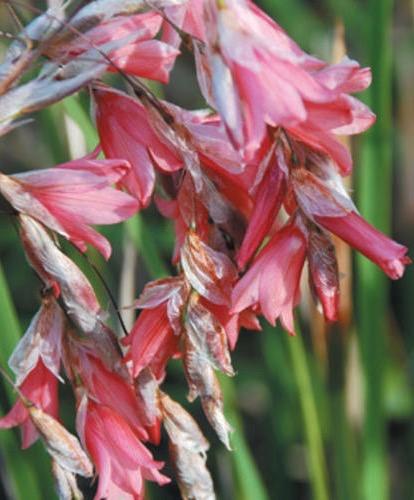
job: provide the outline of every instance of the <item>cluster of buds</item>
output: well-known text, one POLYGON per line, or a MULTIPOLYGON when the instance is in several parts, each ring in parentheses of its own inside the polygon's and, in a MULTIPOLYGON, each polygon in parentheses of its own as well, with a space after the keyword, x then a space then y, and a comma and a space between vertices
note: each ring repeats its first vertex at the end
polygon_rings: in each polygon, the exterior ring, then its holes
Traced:
POLYGON ((327 321, 338 319, 339 274, 331 232, 372 260, 393 280, 401 277, 408 262, 407 249, 379 232, 359 215, 340 179, 352 171, 351 155, 336 136, 363 133, 376 119, 366 106, 348 94, 364 90, 370 83, 370 70, 347 58, 332 66, 302 51, 275 22, 249 0, 95 0, 68 14, 62 4, 48 10, 29 24, 10 46, 0 67, 0 130, 3 135, 22 122, 15 120, 87 87, 101 144, 89 156, 53 167, 10 176, 0 173, 0 194, 8 202, 19 227, 21 241, 29 263, 42 282, 42 305, 9 360, 16 379, 18 402, 0 422, 2 428, 21 425, 24 448, 40 437, 50 453, 60 499, 81 498, 75 475, 100 476, 95 499, 144 498, 144 479, 164 484, 169 481, 144 443, 160 443, 162 425, 169 440, 170 457, 183 498, 202 500, 215 498, 213 483, 205 464, 208 444, 192 416, 161 390, 170 358, 180 358, 188 384, 190 402, 199 397, 205 415, 221 441, 230 449, 230 425, 225 419, 223 398, 216 371, 234 376, 230 352, 235 349, 240 329, 260 330, 260 314, 274 325, 278 319, 287 331, 294 335, 294 309, 300 301, 300 276, 307 260, 311 290, 327 321), (141 311, 130 332, 120 339, 106 323, 107 312, 103 310, 87 277, 59 246, 59 237, 63 237, 84 253, 90 244, 109 260, 111 244, 90 225, 120 223, 153 202, 163 216, 174 221, 176 241, 172 260, 178 275, 148 283, 134 305, 141 311), (211 109, 191 112, 154 96, 139 77, 166 83, 181 46, 193 52, 200 89, 211 109), (66 379, 72 385, 77 407, 76 427, 79 440, 58 423, 58 384, 66 379), (129 95, 102 82, 106 72, 119 72, 129 84, 129 95), (19 79, 39 59, 44 65, 35 78, 20 85, 19 79))

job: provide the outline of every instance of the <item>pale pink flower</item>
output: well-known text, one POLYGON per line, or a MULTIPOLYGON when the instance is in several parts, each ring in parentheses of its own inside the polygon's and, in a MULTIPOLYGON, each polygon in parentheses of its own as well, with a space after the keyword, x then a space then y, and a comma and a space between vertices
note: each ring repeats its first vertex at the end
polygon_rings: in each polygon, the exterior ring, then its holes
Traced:
POLYGON ((84 397, 79 405, 77 420, 77 430, 96 467, 99 477, 98 488, 94 500, 106 499, 111 500, 125 499, 134 500, 143 498, 145 479, 155 481, 162 485, 168 483, 169 479, 160 473, 159 469, 163 466, 163 462, 156 462, 147 448, 142 444, 125 419, 114 410, 107 406, 98 404, 91 399, 84 397))
POLYGON ((129 163, 124 160, 95 160, 88 157, 63 164, 50 169, 36 170, 10 176, 0 173, 0 192, 18 212, 29 215, 63 236, 72 242, 82 251, 86 251, 86 244, 91 244, 101 252, 106 259, 110 258, 111 250, 109 242, 101 235, 88 225, 93 224, 112 224, 120 222, 132 216, 138 209, 138 204, 132 197, 125 193, 115 189, 111 185, 120 181, 129 172, 129 163))
POLYGON ((228 0, 218 3, 214 0, 207 0, 205 10, 207 46, 195 42, 197 69, 201 88, 206 99, 221 115, 231 140, 247 159, 251 159, 265 137, 267 125, 290 128, 299 126, 302 135, 309 126, 315 129, 314 135, 321 131, 329 135, 337 133, 355 133, 368 127, 373 121, 373 115, 366 107, 345 93, 364 89, 370 82, 370 70, 360 69, 357 63, 347 60, 337 66, 331 66, 307 54, 298 47, 279 26, 249 0, 228 0), (303 126, 308 121, 308 127, 303 126))
POLYGON ((68 43, 57 44, 49 50, 49 55, 57 58, 61 61, 77 56, 93 48, 101 49, 107 54, 108 62, 108 71, 116 71, 120 69, 126 73, 141 77, 160 81, 164 83, 168 82, 170 69, 180 51, 175 48, 155 38, 161 27, 162 17, 154 12, 127 16, 117 16, 101 23, 84 33, 82 37, 78 37, 68 43), (112 51, 107 48, 110 42, 121 42, 112 51), (113 64, 109 64, 109 59, 113 64))

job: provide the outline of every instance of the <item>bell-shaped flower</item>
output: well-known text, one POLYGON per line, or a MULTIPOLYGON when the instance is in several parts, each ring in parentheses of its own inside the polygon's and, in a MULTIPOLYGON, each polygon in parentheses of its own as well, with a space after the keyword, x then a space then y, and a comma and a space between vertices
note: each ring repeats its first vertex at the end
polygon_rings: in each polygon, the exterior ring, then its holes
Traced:
MULTIPOLYGON (((66 353, 66 365, 70 364, 69 373, 71 378, 77 377, 82 381, 82 385, 86 388, 89 395, 98 403, 106 406, 114 410, 125 419, 138 438, 142 440, 148 440, 148 434, 145 428, 145 424, 142 420, 142 412, 131 380, 112 370, 103 363, 92 350, 86 349, 84 345, 72 341, 69 349, 66 353)), ((127 370, 124 374, 128 375, 127 370)))
POLYGON ((283 157, 280 153, 279 149, 273 144, 258 168, 258 174, 254 185, 251 190, 254 191, 254 205, 243 241, 237 256, 237 263, 242 270, 252 257, 272 227, 284 200, 286 189, 286 183, 287 169, 283 157))
POLYGON ((124 418, 113 409, 104 405, 98 404, 94 401, 84 396, 79 405, 77 417, 77 430, 94 463, 99 476, 98 488, 94 500, 99 500, 103 498, 114 499, 123 498, 132 500, 142 498, 144 490, 144 480, 152 480, 161 485, 168 483, 169 479, 160 473, 163 463, 154 461, 150 451, 143 445, 124 418))
MULTIPOLYGON (((40 358, 36 365, 19 385, 19 392, 38 408, 55 418, 58 418, 58 381, 55 375, 46 367, 40 358)), ((39 434, 31 419, 28 409, 23 402, 19 399, 7 415, 0 419, 0 428, 10 428, 16 426, 21 426, 22 438, 22 448, 27 448, 33 444, 39 436, 39 434)))
POLYGON ((131 170, 121 181, 122 185, 138 200, 143 207, 148 206, 155 184, 155 167, 168 173, 182 168, 182 162, 173 150, 164 144, 158 137, 151 126, 147 112, 143 105, 136 100, 118 91, 101 86, 95 86, 93 92, 97 126, 102 148, 107 158, 121 158, 128 161, 131 166, 131 170))
POLYGON ((259 308, 267 320, 274 325, 279 316, 284 328, 290 333, 294 334, 293 308, 298 304, 300 295, 299 282, 306 255, 307 241, 307 232, 300 218, 296 216, 278 232, 277 231, 267 245, 259 254, 246 273, 235 286, 232 295, 232 312, 238 313, 248 308, 255 307, 259 308))
POLYGON ((407 254, 408 249, 394 241, 376 229, 360 216, 343 186, 342 182, 333 165, 326 158, 315 155, 311 155, 310 167, 314 172, 304 168, 293 168, 291 172, 291 181, 298 204, 306 216, 317 224, 338 236, 375 263, 392 279, 398 279, 403 275, 405 266, 411 262, 407 254))
POLYGON ((167 84, 170 70, 179 52, 176 48, 155 38, 160 29, 162 22, 162 17, 154 11, 127 16, 118 16, 105 20, 84 33, 80 36, 68 41, 68 35, 63 35, 61 40, 57 37, 54 44, 47 51, 49 57, 58 58, 61 62, 80 55, 92 48, 108 47, 109 42, 124 41, 111 50, 104 50, 108 63, 108 70, 115 72, 119 70, 139 77, 157 80, 167 84))
POLYGON ((131 331, 130 335, 124 339, 123 344, 130 347, 126 357, 127 360, 132 360, 134 377, 139 375, 142 370, 147 367, 151 369, 157 379, 163 379, 165 372, 165 368, 168 360, 178 352, 178 338, 175 334, 167 314, 167 304, 164 303, 153 308, 144 309, 140 314, 131 331))
POLYGON ((207 101, 220 113, 232 142, 243 154, 246 159, 251 159, 265 137, 267 125, 289 128, 308 121, 317 128, 334 133, 350 133, 354 128, 362 129, 354 126, 355 121, 363 112, 366 127, 372 123, 374 117, 362 104, 347 96, 347 92, 359 91, 370 84, 369 70, 359 68, 358 64, 347 60, 337 67, 331 66, 307 54, 298 47, 279 26, 249 0, 206 0, 204 13, 206 23, 207 45, 194 41, 198 75, 200 86, 207 101))
POLYGON ((110 258, 111 250, 109 242, 89 225, 91 224, 112 224, 120 222, 132 216, 138 209, 138 204, 131 196, 112 187, 113 183, 118 183, 129 172, 129 163, 124 160, 96 160, 88 157, 63 164, 50 169, 30 171, 25 173, 8 176, 0 173, 0 192, 19 213, 29 215, 68 239, 82 251, 86 251, 86 244, 90 244, 99 250, 106 259, 110 258))

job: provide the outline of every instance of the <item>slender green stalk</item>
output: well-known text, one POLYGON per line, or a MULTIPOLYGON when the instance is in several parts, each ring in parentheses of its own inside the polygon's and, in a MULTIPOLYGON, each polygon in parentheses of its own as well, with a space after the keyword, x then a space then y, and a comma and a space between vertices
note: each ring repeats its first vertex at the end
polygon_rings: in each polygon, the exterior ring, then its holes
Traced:
POLYGON ((344 332, 339 328, 333 328, 329 333, 328 347, 329 359, 328 398, 330 410, 330 420, 333 424, 330 430, 330 437, 333 455, 333 468, 335 476, 335 499, 340 500, 347 500, 351 498, 357 500, 361 500, 361 491, 357 458, 355 437, 346 413, 345 386, 347 353, 350 343, 355 334, 350 331, 344 332))
POLYGON ((233 448, 232 455, 233 469, 236 477, 238 489, 238 496, 239 500, 268 500, 269 498, 264 484, 250 451, 249 446, 246 440, 243 428, 242 421, 237 409, 235 383, 229 378, 221 375, 220 382, 223 392, 223 397, 225 402, 226 414, 234 430, 231 439, 233 448))
MULTIPOLYGON (((357 277, 359 336, 365 383, 365 416, 363 438, 363 460, 362 479, 363 495, 366 500, 384 500, 388 498, 388 467, 386 453, 386 436, 384 408, 384 369, 386 361, 386 338, 388 283, 385 277, 370 263, 359 256, 357 277)), ((385 232, 390 231, 392 162, 392 151, 391 147, 392 133, 391 63, 392 57, 390 32, 392 21, 392 0, 369 0, 370 24, 368 28, 369 38, 367 42, 370 52, 369 58, 373 72, 373 84, 368 95, 368 102, 377 114, 377 122, 365 138, 361 163, 358 170, 358 193, 359 207, 363 215, 378 228, 385 232)))
POLYGON ((292 370, 297 383, 308 449, 308 456, 313 494, 315 500, 327 500, 330 498, 327 478, 326 466, 323 447, 323 443, 313 387, 311 381, 311 375, 301 334, 297 326, 296 328, 297 334, 296 338, 287 338, 292 362, 292 370))

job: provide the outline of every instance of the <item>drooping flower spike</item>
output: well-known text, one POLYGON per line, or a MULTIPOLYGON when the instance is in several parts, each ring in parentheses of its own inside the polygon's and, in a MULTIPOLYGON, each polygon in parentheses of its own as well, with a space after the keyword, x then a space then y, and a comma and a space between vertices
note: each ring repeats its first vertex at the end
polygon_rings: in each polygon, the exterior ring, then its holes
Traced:
MULTIPOLYGON (((42 305, 10 358, 9 365, 16 375, 17 403, 0 421, 0 427, 21 426, 25 448, 40 437, 52 460, 52 468, 60 498, 82 497, 75 477, 98 475, 95 500, 144 499, 146 479, 162 485, 171 481, 164 473, 155 448, 151 453, 146 445, 159 445, 163 427, 169 442, 170 460, 183 498, 215 499, 214 485, 205 463, 209 445, 193 418, 162 390, 171 358, 180 361, 187 382, 189 402, 199 398, 206 418, 223 444, 231 450, 231 425, 225 417, 225 403, 217 372, 232 376, 238 371, 231 358, 242 328, 259 331, 261 314, 273 325, 279 320, 288 333, 294 334, 294 311, 300 300, 301 273, 307 263, 310 290, 328 322, 338 318, 340 273, 330 233, 338 236, 372 260, 393 280, 401 277, 408 262, 407 249, 376 230, 360 216, 340 178, 352 171, 352 156, 337 136, 361 133, 374 123, 375 117, 365 105, 350 95, 369 87, 372 72, 347 57, 332 66, 306 53, 273 21, 250 0, 98 0, 84 4, 66 18, 63 5, 49 10, 31 22, 10 46, 0 67, 0 135, 12 130, 18 117, 34 112, 83 88, 88 89, 101 148, 88 156, 50 168, 13 175, 0 174, 0 193, 12 206, 24 252, 42 287, 42 305), (90 244, 108 260, 111 253, 110 243, 92 225, 120 223, 153 202, 162 216, 173 220, 176 239, 172 263, 177 275, 148 282, 133 306, 140 310, 130 331, 122 338, 109 326, 108 315, 86 275, 59 247, 59 234, 84 252, 90 244), (193 49, 199 86, 211 109, 190 111, 158 98, 140 77, 167 83, 181 44, 193 49), (64 429, 58 418, 58 382, 68 379, 76 399, 76 426, 79 440, 64 429), (131 96, 98 80, 117 70, 135 94, 131 96), (27 70, 44 55, 41 71, 31 80, 27 70), (96 159, 100 150, 107 159, 96 159)), ((117 314, 125 304, 116 305, 110 293, 117 314)))

